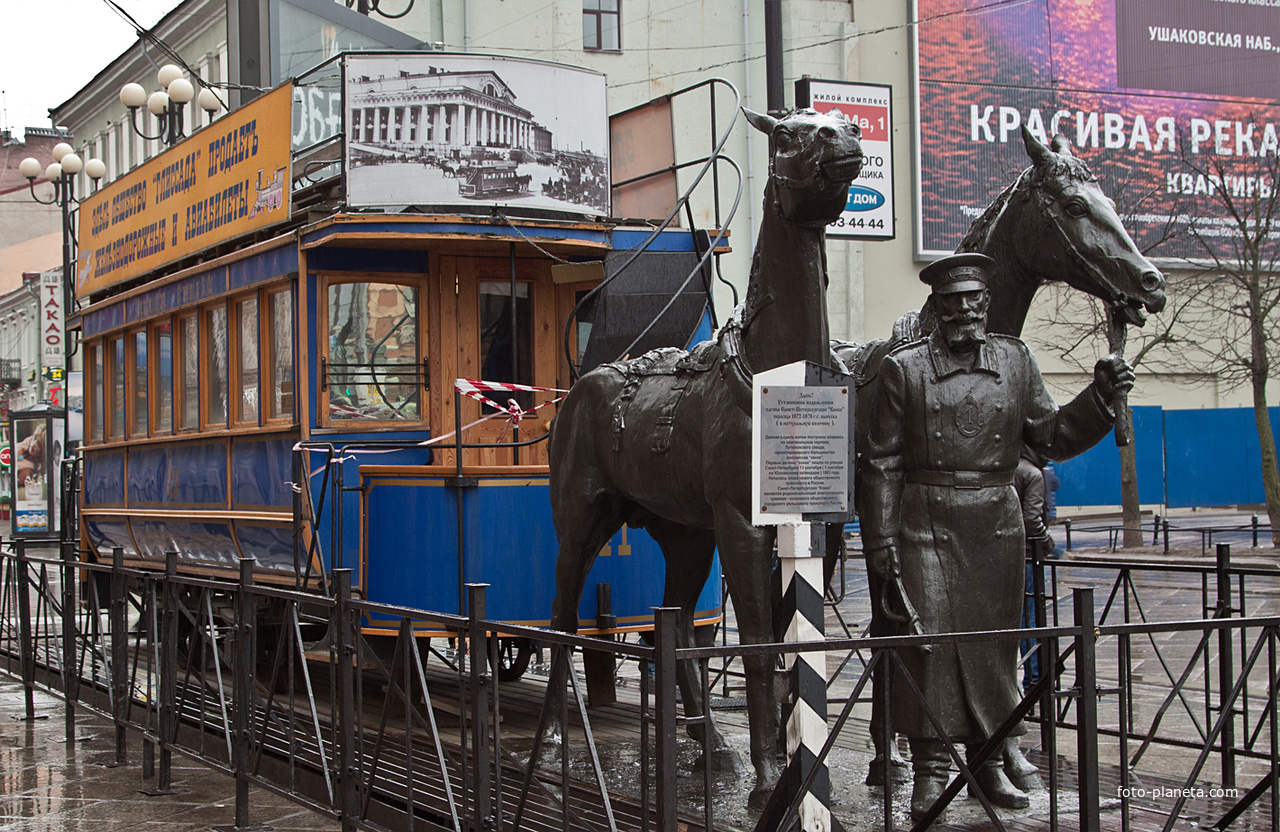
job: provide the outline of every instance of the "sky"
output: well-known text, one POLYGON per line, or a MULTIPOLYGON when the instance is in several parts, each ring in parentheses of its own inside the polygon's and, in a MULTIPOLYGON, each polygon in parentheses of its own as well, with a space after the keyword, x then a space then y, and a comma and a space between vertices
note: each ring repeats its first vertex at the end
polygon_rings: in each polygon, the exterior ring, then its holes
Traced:
MULTIPOLYGON (((132 27, 102 0, 1 0, 5 11, 5 38, 0 54, 0 104, 0 126, 19 133, 28 126, 52 127, 47 110, 67 100, 86 84, 108 63, 130 47, 137 48, 137 36, 132 27)), ((143 26, 150 27, 178 4, 179 0, 115 0, 143 26)))

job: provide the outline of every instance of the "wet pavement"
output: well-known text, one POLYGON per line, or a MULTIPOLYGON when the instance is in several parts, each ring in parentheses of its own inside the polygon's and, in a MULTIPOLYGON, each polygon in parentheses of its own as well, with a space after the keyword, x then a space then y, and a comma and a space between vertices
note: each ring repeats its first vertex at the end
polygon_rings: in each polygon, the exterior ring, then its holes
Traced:
MULTIPOLYGON (((114 769, 114 729, 108 721, 79 709, 76 747, 65 744, 63 706, 55 696, 35 693, 37 721, 23 722, 23 691, 19 682, 0 674, 0 831, 170 829, 182 832, 234 826, 234 781, 228 776, 179 755, 174 756, 173 783, 182 793, 151 797, 139 792, 156 784, 141 777, 141 735, 129 732, 129 764, 114 769)), ((1073 551, 1053 563, 1058 583, 1051 589, 1062 605, 1063 623, 1069 623, 1072 587, 1093 586, 1098 621, 1118 621, 1117 608, 1104 617, 1116 569, 1083 566, 1079 561, 1129 557, 1160 563, 1212 563, 1212 551, 1202 557, 1200 528, 1216 528, 1214 542, 1231 542, 1236 564, 1276 568, 1280 561, 1274 548, 1251 549, 1250 514, 1222 512, 1174 519, 1174 550, 1166 556, 1159 546, 1110 556, 1107 525, 1119 522, 1108 518, 1082 519, 1075 524, 1073 551)), ((861 784, 871 753, 868 728, 869 708, 859 704, 830 758, 834 808, 850 830, 880 828, 883 792, 861 784)), ((756 818, 745 806, 752 779, 740 691, 721 687, 716 713, 743 765, 714 775, 717 822, 750 828, 756 818)), ((1193 646, 1187 640, 1166 636, 1133 646, 1134 717, 1144 726, 1165 701, 1172 679, 1163 663, 1170 662, 1174 676, 1185 664, 1193 646)), ((1148 620, 1171 621, 1202 618, 1205 590, 1200 576, 1152 570, 1133 576, 1134 591, 1148 620)), ((250 821, 280 830, 338 830, 340 824, 263 789, 251 790, 250 821)), ((850 560, 844 601, 828 614, 827 635, 842 636, 842 622, 853 636, 863 632, 870 615, 864 570, 859 560, 850 560)), ((1133 769, 1146 784, 1182 785, 1196 753, 1153 746, 1133 769)), ((1161 734, 1195 736, 1204 717, 1200 669, 1188 680, 1189 712, 1175 706, 1163 719, 1161 734)), ((611 789, 627 792, 622 781, 635 780, 638 747, 632 742, 605 754, 611 789)), ((1274 579, 1251 581, 1248 615, 1280 615, 1280 570, 1274 579)), ((977 801, 962 794, 950 809, 948 829, 983 828, 989 823, 977 801)), ((1101 738, 1104 808, 1115 810, 1118 754, 1114 738, 1101 738)), ((703 779, 694 761, 701 749, 681 732, 680 789, 693 795, 703 779)), ((1047 829, 1048 793, 1039 790, 1027 810, 1001 813, 1003 820, 1047 829)), ((841 670, 831 690, 833 717, 862 669, 856 658, 841 670)), ((1098 654, 1100 680, 1115 680, 1118 665, 1115 639, 1104 639, 1098 654)), ((1262 760, 1238 760, 1240 784, 1250 785, 1267 770, 1262 760)), ((894 788, 895 825, 905 829, 909 782, 894 788)), ((1099 705, 1103 730, 1118 727, 1114 695, 1099 705)), ((1057 743, 1069 770, 1075 748, 1075 734, 1063 728, 1057 743)), ((1222 783, 1216 754, 1195 785, 1222 783)), ((630 662, 619 670, 623 689, 637 686, 639 668, 630 662)), ((1034 727, 1021 743, 1041 765, 1038 731, 1034 727)), ((1060 798, 1068 817, 1076 802, 1072 773, 1060 798)), ((831 654, 827 668, 834 673, 842 658, 831 654)), ((542 676, 536 665, 529 677, 542 676)))
MULTIPOLYGON (((127 765, 109 768, 115 760, 115 729, 108 720, 77 710, 77 744, 70 749, 65 740, 64 709, 60 700, 37 691, 34 697, 37 720, 26 722, 22 685, 0 674, 0 832, 124 832, 128 830, 165 830, 169 832, 205 832, 215 827, 235 827, 234 779, 175 754, 171 775, 176 794, 149 797, 138 790, 154 788, 157 781, 141 779, 141 735, 130 731, 127 765)), ((340 823, 317 814, 263 789, 250 789, 250 821, 283 832, 324 832, 340 830, 340 823)))

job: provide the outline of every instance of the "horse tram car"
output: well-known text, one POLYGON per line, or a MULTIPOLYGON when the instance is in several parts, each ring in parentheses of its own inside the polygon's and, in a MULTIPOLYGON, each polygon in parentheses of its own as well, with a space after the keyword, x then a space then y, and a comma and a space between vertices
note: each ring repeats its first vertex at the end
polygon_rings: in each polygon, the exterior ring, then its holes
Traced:
MULTIPOLYGON (((173 550, 183 575, 235 579, 239 558, 251 558, 255 582, 329 593, 334 569, 350 569, 357 599, 465 616, 467 584, 488 583, 488 619, 543 626, 551 620, 557 541, 551 518, 546 441, 559 399, 578 371, 658 346, 685 347, 711 333, 710 280, 713 256, 728 250, 723 236, 681 226, 676 209, 662 222, 639 224, 610 219, 610 205, 525 198, 508 207, 500 197, 528 191, 513 162, 490 162, 449 198, 443 171, 415 160, 471 152, 489 160, 545 140, 588 149, 607 165, 609 133, 601 74, 541 62, 428 53, 344 54, 217 121, 87 200, 77 293, 85 375, 85 420, 76 521, 82 558, 107 564, 118 546, 130 567, 161 571, 173 550), (540 124, 595 100, 600 118, 571 135, 553 136, 540 124), (546 83, 559 78, 561 91, 521 108, 512 91, 546 83), (256 197, 281 169, 289 186, 272 201, 256 197), (489 108, 431 102, 463 99, 478 88, 488 97, 489 108)), ((600 552, 579 610, 580 632, 610 638, 650 630, 663 593, 663 555, 645 531, 623 527, 600 552)), ((502 640, 501 678, 519 678, 535 645, 515 638, 502 640)), ((698 600, 698 626, 714 626, 723 614, 718 570, 698 600)), ((361 633, 375 646, 397 635, 395 621, 366 614, 361 633)), ((454 636, 442 629, 420 628, 418 638, 454 636)), ((271 627, 270 602, 264 598, 259 624, 271 627)))
POLYGON ((532 177, 528 174, 520 174, 516 162, 487 162, 479 165, 465 167, 458 173, 459 183, 459 194, 466 197, 478 199, 487 198, 499 195, 510 195, 515 196, 527 194, 532 177))

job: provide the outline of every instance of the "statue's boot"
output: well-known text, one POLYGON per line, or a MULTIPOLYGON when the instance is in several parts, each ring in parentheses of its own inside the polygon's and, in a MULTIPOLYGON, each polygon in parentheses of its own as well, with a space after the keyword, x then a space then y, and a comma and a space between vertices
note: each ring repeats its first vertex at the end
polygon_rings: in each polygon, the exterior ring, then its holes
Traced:
POLYGON ((873 743, 875 750, 875 756, 869 764, 865 781, 865 785, 875 787, 883 787, 886 782, 886 775, 893 782, 899 782, 904 779, 908 763, 900 754, 897 745, 896 740, 889 742, 888 767, 886 772, 884 741, 877 732, 873 736, 873 743))
MULTIPOLYGON (((1011 783, 1004 770, 1002 755, 997 754, 972 773, 978 785, 987 798, 993 805, 1009 809, 1019 809, 1028 808, 1030 801, 1029 796, 1011 783)), ((971 786, 968 791, 970 797, 977 797, 971 786)))
POLYGON ((950 757, 947 751, 945 742, 938 740, 925 740, 911 739, 910 744, 914 781, 910 809, 912 820, 920 820, 946 788, 949 777, 950 757))
POLYGON ((1043 789, 1043 784, 1038 768, 1027 759, 1018 744, 1017 738, 1011 737, 1005 740, 1003 751, 1003 767, 1006 775, 1013 786, 1025 792, 1029 792, 1043 789))

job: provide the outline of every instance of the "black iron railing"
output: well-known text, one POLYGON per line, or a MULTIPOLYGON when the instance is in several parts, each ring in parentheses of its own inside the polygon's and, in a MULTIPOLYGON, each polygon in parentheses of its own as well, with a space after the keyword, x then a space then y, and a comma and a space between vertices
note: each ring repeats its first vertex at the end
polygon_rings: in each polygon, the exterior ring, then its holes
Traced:
MULTIPOLYGON (((658 610, 654 645, 600 641, 485 619, 485 586, 469 585, 466 617, 372 604, 351 597, 349 570, 333 572, 330 597, 260 582, 249 560, 241 560, 238 582, 179 574, 177 554, 169 554, 163 570, 139 568, 118 549, 105 563, 81 563, 73 545, 16 540, 0 556, 0 670, 22 679, 29 715, 35 690, 49 691, 67 701, 67 740, 74 743, 76 710, 97 712, 115 724, 117 762, 127 762, 126 737, 133 730, 145 739, 141 766, 160 794, 172 788, 172 753, 183 753, 237 778, 237 826, 250 823, 249 785, 263 786, 342 822, 343 829, 408 828, 415 824, 454 829, 573 828, 596 830, 731 828, 744 822, 726 807, 725 780, 712 778, 706 753, 702 778, 677 777, 681 718, 674 670, 684 658, 698 662, 704 697, 710 692, 709 668, 754 653, 855 652, 867 660, 855 662, 824 754, 867 743, 865 713, 876 667, 895 665, 902 652, 976 641, 1035 638, 1043 660, 1041 676, 1000 731, 970 757, 952 745, 953 781, 935 811, 957 796, 975 769, 1025 715, 1042 720, 1049 742, 1040 749, 1051 801, 1049 816, 1021 817, 1018 824, 1055 828, 1064 816, 1082 828, 1149 824, 1169 829, 1191 816, 1222 829, 1238 818, 1265 829, 1275 821, 1277 638, 1280 616, 1244 614, 1250 602, 1272 613, 1274 578, 1231 568, 1229 559, 1188 579, 1207 578, 1216 593, 1205 620, 1154 620, 1145 604, 1139 566, 1052 564, 1046 603, 1054 626, 1015 631, 677 649, 675 610, 658 610), (586 706, 576 672, 563 679, 560 742, 547 747, 540 738, 557 736, 531 717, 557 683, 536 678, 501 687, 494 679, 498 636, 535 639, 555 649, 608 651, 635 671, 639 697, 623 703, 631 727, 611 727, 612 743, 620 732, 636 767, 605 766, 593 723, 604 717, 586 706), (358 621, 369 614, 397 621, 394 637, 362 635, 358 621), (427 627, 454 633, 449 649, 415 634, 427 627), (1117 570, 1105 597, 1083 582, 1105 587, 1094 571, 1117 570), (1164 783, 1175 797, 1159 800, 1142 797, 1153 783, 1164 783), (1152 772, 1145 769, 1156 746, 1165 760, 1152 772), (1074 730, 1075 742, 1054 747, 1063 729, 1074 730)), ((902 814, 890 788, 872 796, 889 823, 902 814)), ((785 828, 799 797, 773 808, 773 828, 785 828)), ((1009 817, 983 801, 985 823, 1003 829, 1009 817)), ((904 675, 894 700, 921 695, 904 675)), ((861 778, 863 772, 839 769, 832 776, 861 778)))

